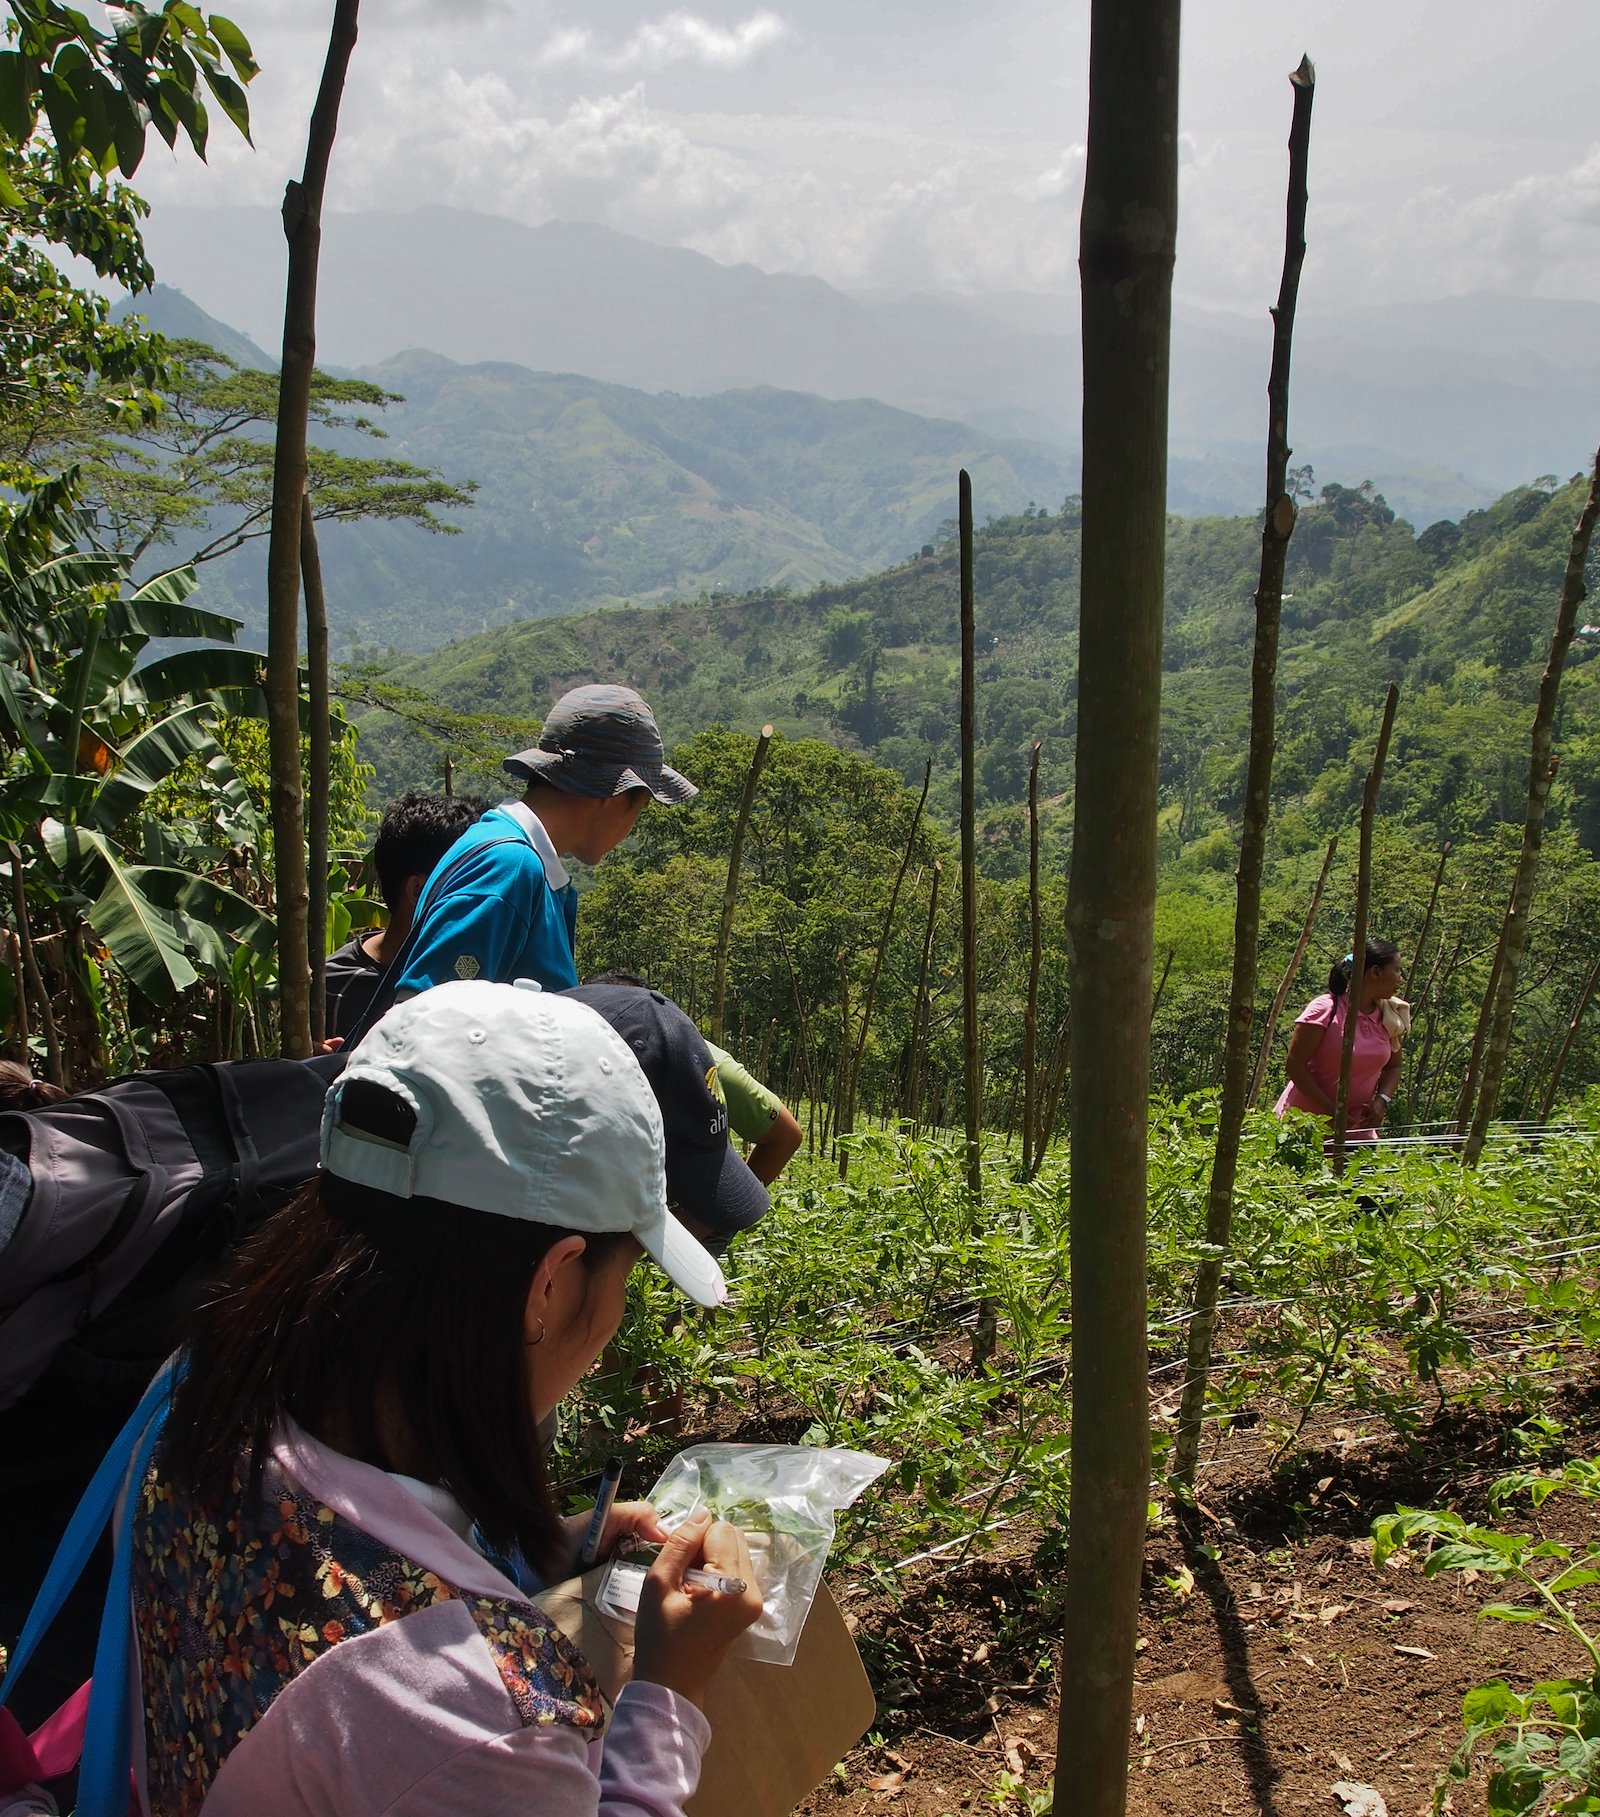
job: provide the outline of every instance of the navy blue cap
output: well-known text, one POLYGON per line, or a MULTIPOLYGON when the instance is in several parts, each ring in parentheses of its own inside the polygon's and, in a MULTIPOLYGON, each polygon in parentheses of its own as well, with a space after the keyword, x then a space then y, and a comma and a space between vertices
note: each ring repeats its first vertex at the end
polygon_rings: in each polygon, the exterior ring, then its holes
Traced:
POLYGON ((680 1007, 654 988, 622 984, 589 984, 560 993, 586 1003, 617 1031, 632 1049, 660 1106, 665 1133, 667 1198, 674 1211, 710 1231, 704 1245, 715 1255, 733 1235, 758 1223, 770 1207, 769 1193, 730 1143, 727 1107, 717 1080, 716 1065, 697 1026, 680 1007))

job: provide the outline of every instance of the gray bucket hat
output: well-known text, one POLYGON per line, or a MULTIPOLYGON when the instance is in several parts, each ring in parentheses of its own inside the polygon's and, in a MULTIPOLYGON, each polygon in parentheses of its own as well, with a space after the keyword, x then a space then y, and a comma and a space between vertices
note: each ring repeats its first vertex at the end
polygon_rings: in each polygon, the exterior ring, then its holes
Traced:
POLYGON ((669 805, 685 802, 699 793, 696 785, 664 763, 664 747, 654 716, 646 703, 633 689, 612 685, 588 685, 569 691, 549 710, 537 745, 505 759, 503 768, 527 780, 539 779, 572 794, 605 799, 638 787, 647 788, 656 801, 669 805))

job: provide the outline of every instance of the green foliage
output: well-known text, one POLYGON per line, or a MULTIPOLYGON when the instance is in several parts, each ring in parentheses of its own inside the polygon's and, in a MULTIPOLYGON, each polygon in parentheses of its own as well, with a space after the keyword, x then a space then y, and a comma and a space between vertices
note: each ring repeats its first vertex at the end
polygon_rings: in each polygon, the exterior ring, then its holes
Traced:
MULTIPOLYGON (((890 1458, 892 1470, 840 1525, 846 1563, 893 1581, 898 1565, 935 1547, 948 1563, 1020 1520, 1050 1562, 1067 1541, 1072 1415, 1066 1371, 1071 1318, 1067 1156, 1057 1147, 1036 1179, 1021 1181, 1000 1140, 984 1148, 982 1229, 970 1219, 960 1138, 914 1134, 904 1124, 861 1131, 846 1182, 822 1155, 790 1164, 768 1219, 737 1241, 729 1263, 735 1290, 730 1313, 677 1318, 677 1298, 658 1274, 637 1271, 618 1348, 623 1372, 591 1376, 562 1414, 565 1452, 625 1450, 648 1473, 669 1442, 650 1427, 651 1399, 679 1385, 704 1407, 732 1406, 745 1429, 861 1448, 890 1458), (996 1300, 1001 1338, 991 1369, 973 1373, 970 1327, 982 1298, 996 1300)), ((1291 1447, 1309 1414, 1336 1406, 1414 1442, 1439 1405, 1547 1406, 1549 1370, 1569 1367, 1600 1321, 1600 1285, 1580 1260, 1597 1233, 1596 1154, 1589 1140, 1557 1139, 1465 1174, 1450 1154, 1371 1157, 1343 1183, 1326 1176, 1319 1138, 1262 1114, 1247 1121, 1239 1178, 1241 1244, 1229 1267, 1208 1422, 1245 1418, 1291 1447), (1536 1351, 1520 1335, 1534 1323, 1544 1328, 1536 1351)), ((1187 1298, 1203 1235, 1215 1108, 1202 1099, 1153 1108, 1150 1136, 1149 1296, 1152 1385, 1174 1391, 1155 1400, 1158 1457, 1173 1424, 1187 1298)), ((1551 1577, 1589 1564, 1547 1552, 1529 1566, 1551 1577)), ((1543 1496, 1547 1479, 1534 1472, 1505 1486, 1543 1496)))
MULTIPOLYGON (((1508 1532, 1469 1521, 1453 1511, 1402 1509, 1374 1522, 1374 1564, 1418 1541, 1428 1542, 1424 1576, 1455 1570, 1504 1582, 1520 1600, 1485 1604, 1479 1618, 1518 1623, 1538 1622, 1560 1629, 1586 1658, 1583 1676, 1538 1681, 1521 1693, 1501 1679, 1474 1687, 1463 1699, 1464 1738, 1435 1792, 1435 1810, 1444 1810, 1452 1786, 1469 1778, 1480 1752, 1487 1752, 1486 1807, 1491 1817, 1517 1817, 1530 1812, 1574 1813, 1600 1810, 1600 1631, 1587 1612, 1593 1596, 1577 1595, 1600 1583, 1600 1545, 1578 1552, 1558 1541, 1508 1532)), ((1558 1491, 1600 1501, 1600 1466, 1574 1459, 1559 1472, 1525 1471, 1501 1479, 1491 1490, 1491 1506, 1500 1514, 1512 1497, 1527 1495, 1535 1509, 1558 1491)))
MULTIPOLYGON (((248 105, 242 88, 258 73, 247 39, 234 23, 218 13, 207 18, 187 0, 169 0, 155 11, 133 0, 115 0, 111 32, 99 30, 82 13, 55 0, 10 0, 5 49, 0 55, 0 139, 22 146, 34 137, 41 113, 47 121, 57 167, 65 181, 76 182, 117 169, 130 178, 142 161, 148 128, 153 127, 171 148, 182 131, 198 155, 205 157, 209 125, 201 84, 248 140, 248 105)), ((0 185, 0 202, 11 199, 0 185)))

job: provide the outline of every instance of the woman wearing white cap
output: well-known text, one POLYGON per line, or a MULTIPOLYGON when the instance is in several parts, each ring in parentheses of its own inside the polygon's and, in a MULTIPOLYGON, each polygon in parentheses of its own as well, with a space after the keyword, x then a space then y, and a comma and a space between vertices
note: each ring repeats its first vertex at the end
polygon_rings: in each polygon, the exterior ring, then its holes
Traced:
MULTIPOLYGON (((661 1112, 629 1047, 588 1005, 508 985, 445 984, 392 1010, 372 1031, 327 1099, 320 1180, 264 1231, 192 1341, 165 1431, 134 1508, 134 1596, 143 1732, 134 1767, 155 1817, 312 1813, 625 1813, 672 1817, 693 1792, 709 1730, 696 1704, 728 1648, 761 1611, 750 1558, 737 1528, 691 1521, 665 1541, 641 1602, 634 1677, 608 1718, 588 1664, 493 1561, 518 1552, 552 1582, 572 1572, 580 1534, 556 1512, 535 1426, 591 1365, 620 1323, 628 1271, 646 1253, 703 1305, 725 1297, 718 1264, 666 1210, 661 1112), (686 1586, 684 1574, 699 1563, 752 1586, 740 1595, 686 1586)), ((647 1506, 615 1509, 601 1555, 628 1531, 665 1539, 647 1506)))

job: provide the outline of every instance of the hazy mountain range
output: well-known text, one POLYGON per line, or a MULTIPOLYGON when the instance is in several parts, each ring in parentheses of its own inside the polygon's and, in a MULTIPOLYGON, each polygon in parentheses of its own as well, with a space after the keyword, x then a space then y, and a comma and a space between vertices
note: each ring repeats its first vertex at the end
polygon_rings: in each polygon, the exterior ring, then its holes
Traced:
MULTIPOLYGON (((553 222, 537 228, 465 211, 428 206, 406 214, 338 213, 325 219, 319 295, 319 347, 325 363, 365 366, 423 347, 461 363, 506 362, 647 390, 700 394, 768 385, 834 399, 870 398, 1002 436, 1077 446, 1079 376, 1076 297, 847 294, 817 279, 765 273, 585 224, 553 222)), ((1296 342, 1292 426, 1296 458, 1345 483, 1370 477, 1415 521, 1456 514, 1545 471, 1565 476, 1586 463, 1600 437, 1600 305, 1481 294, 1419 306, 1322 313, 1312 284, 1302 291, 1296 342)), ((1196 493, 1189 508, 1252 508, 1258 501, 1270 325, 1264 300, 1258 320, 1179 306, 1175 321, 1171 444, 1196 493)), ((160 276, 270 349, 280 336, 284 244, 275 210, 159 208, 147 235, 160 276)))
MULTIPOLYGON (((461 365, 432 352, 413 351, 360 371, 406 400, 382 413, 386 450, 479 487, 473 508, 454 514, 461 534, 443 537, 392 523, 337 525, 322 538, 331 619, 338 643, 427 649, 456 636, 584 607, 781 587, 802 590, 890 565, 923 546, 955 509, 955 473, 970 470, 979 520, 1037 503, 1054 509, 1077 482, 1077 461, 1061 446, 998 440, 959 423, 923 418, 872 400, 832 401, 768 387, 702 396, 655 393, 503 363, 461 365)), ((271 364, 255 343, 163 285, 137 306, 164 333, 205 341, 244 365, 271 364)), ((264 542, 202 569, 207 604, 239 613, 254 632, 264 621, 264 542)), ((346 453, 372 453, 372 442, 353 436, 332 438, 346 453)))

